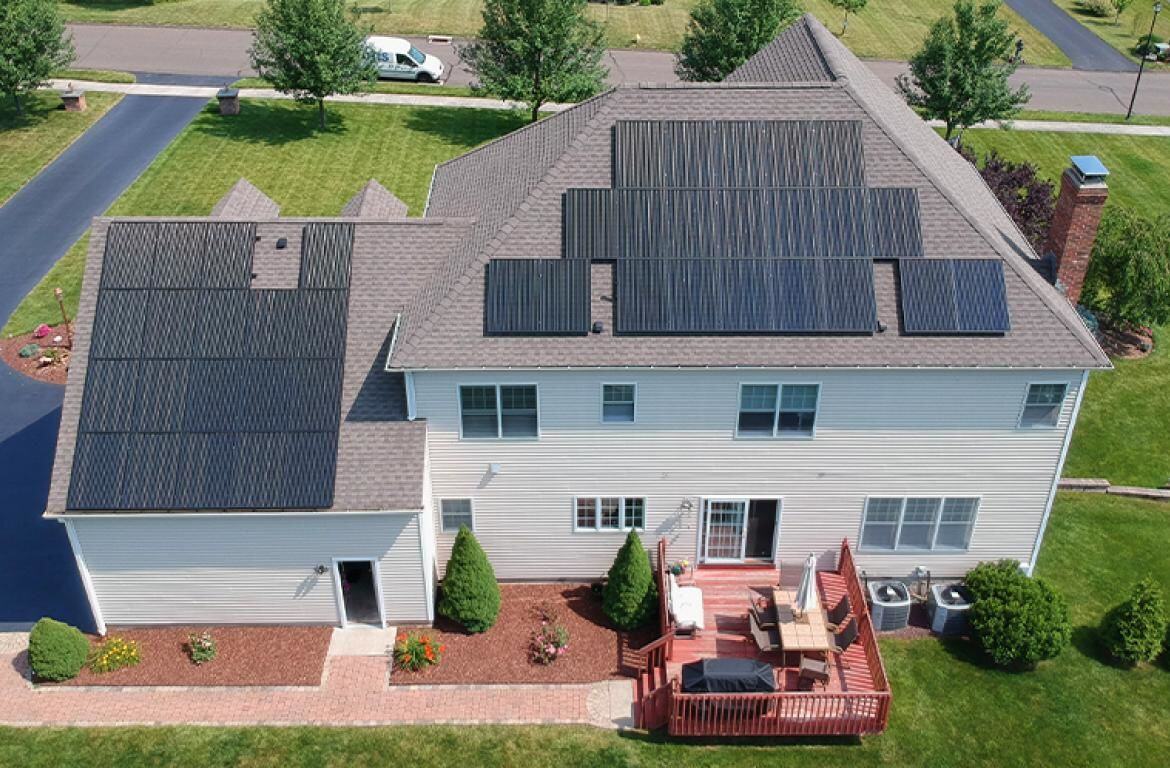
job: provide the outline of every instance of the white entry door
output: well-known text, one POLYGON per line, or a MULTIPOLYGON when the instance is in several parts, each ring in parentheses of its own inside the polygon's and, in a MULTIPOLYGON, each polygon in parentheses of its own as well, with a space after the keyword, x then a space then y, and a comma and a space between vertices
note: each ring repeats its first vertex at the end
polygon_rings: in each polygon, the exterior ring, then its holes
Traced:
POLYGON ((744 558, 744 547, 748 505, 748 499, 707 499, 704 504, 704 524, 702 544, 702 561, 707 562, 741 562, 744 558))

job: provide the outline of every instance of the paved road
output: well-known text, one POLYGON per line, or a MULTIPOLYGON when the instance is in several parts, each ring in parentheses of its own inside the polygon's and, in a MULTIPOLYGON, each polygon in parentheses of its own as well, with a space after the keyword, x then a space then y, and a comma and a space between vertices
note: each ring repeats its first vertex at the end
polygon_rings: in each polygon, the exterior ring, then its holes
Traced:
POLYGON ((1061 49, 1070 60, 1075 69, 1101 71, 1136 72, 1137 65, 1099 37, 1050 0, 1006 0, 1008 5, 1061 49))
MULTIPOLYGON (((127 96, 39 175, 0 208, 0 318, 7 318, 24 296, 83 233, 93 216, 101 214, 206 103, 204 99, 127 96)), ((45 614, 89 628, 92 622, 63 526, 40 518, 46 500, 59 419, 62 387, 39 383, 23 377, 0 363, 0 560, 9 579, 0 593, 0 627, 34 621, 45 614)))
MULTIPOLYGON (((252 34, 248 31, 96 25, 70 25, 79 55, 77 67, 126 70, 143 73, 203 74, 226 80, 251 74, 247 53, 252 34)), ((1124 113, 1133 85, 1133 75, 1122 72, 1022 68, 1015 76, 1015 82, 1026 82, 1033 93, 1030 108, 1047 110, 1124 113)), ((614 82, 675 82, 672 54, 655 51, 614 50, 609 53, 610 79, 614 82)), ((1145 73, 1136 111, 1140 113, 1170 115, 1170 73, 1145 73)), ((450 84, 466 84, 471 76, 459 63, 451 45, 431 45, 422 40, 414 40, 424 51, 436 54, 451 66, 450 84)), ((872 61, 867 64, 890 83, 905 67, 904 63, 872 61)))

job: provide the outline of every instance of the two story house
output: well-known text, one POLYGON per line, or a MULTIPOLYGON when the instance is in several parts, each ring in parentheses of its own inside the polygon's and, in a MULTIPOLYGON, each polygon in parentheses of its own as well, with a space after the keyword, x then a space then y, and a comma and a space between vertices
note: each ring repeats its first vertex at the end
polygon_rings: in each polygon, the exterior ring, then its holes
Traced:
MULTIPOLYGON (((801 562, 811 551, 829 568, 844 537, 869 575, 906 576, 921 565, 937 578, 957 577, 980 561, 1007 557, 1034 564, 1089 371, 1110 364, 1066 297, 1040 274, 1042 262, 974 170, 814 19, 806 16, 723 83, 621 86, 436 167, 424 217, 407 220, 399 203, 374 184, 335 219, 282 219, 267 205, 221 206, 216 217, 179 220, 99 219, 93 230, 48 512, 66 526, 98 623, 427 623, 456 531, 471 528, 503 580, 592 580, 604 574, 629 530, 667 541, 669 557, 704 564, 801 562)), ((1062 286, 1080 285, 1089 246, 1067 233, 1054 232, 1054 272, 1062 286)), ((1101 179, 1069 172, 1060 221, 1081 221, 1081 189, 1101 189, 1101 179)))

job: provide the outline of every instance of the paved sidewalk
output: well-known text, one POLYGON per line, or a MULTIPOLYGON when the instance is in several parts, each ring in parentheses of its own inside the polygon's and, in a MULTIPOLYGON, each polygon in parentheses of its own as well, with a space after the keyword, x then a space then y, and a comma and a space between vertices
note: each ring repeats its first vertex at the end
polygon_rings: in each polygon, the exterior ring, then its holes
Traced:
POLYGON ((383 657, 359 656, 327 657, 324 681, 321 687, 155 687, 102 688, 31 686, 25 653, 13 654, 0 635, 0 709, 0 725, 31 726, 215 725, 226 726, 277 725, 354 726, 420 724, 582 724, 609 729, 632 728, 633 680, 613 680, 590 684, 537 686, 529 685, 392 686, 387 683, 387 660, 383 657))

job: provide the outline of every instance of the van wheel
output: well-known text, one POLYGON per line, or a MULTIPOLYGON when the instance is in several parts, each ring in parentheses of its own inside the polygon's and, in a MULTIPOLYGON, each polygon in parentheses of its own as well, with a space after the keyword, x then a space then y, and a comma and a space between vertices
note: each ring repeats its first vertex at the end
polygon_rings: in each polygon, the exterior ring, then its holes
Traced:
POLYGON ((419 73, 417 77, 417 82, 424 83, 434 83, 435 79, 428 73, 419 73))

